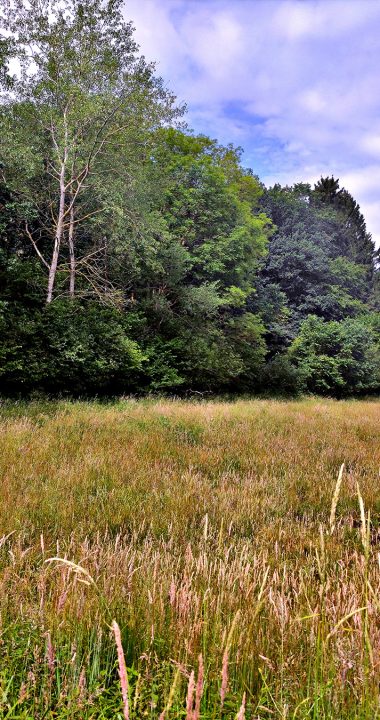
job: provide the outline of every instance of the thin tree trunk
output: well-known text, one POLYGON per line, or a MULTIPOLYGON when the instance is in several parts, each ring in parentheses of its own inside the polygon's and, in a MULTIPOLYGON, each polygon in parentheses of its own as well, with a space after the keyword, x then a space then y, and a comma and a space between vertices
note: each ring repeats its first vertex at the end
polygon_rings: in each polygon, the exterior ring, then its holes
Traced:
POLYGON ((63 163, 62 166, 60 176, 60 196, 58 217, 54 241, 53 253, 49 271, 48 282, 47 303, 50 303, 52 300, 59 255, 60 248, 63 232, 65 204, 65 185, 64 180, 65 166, 63 163))
POLYGON ((70 208, 69 221, 68 245, 69 247, 70 271, 69 291, 70 297, 74 297, 75 293, 76 265, 74 245, 74 208, 73 203, 70 208))
MULTIPOLYGON (((46 301, 48 305, 52 301, 59 256, 60 248, 64 230, 65 204, 66 196, 65 179, 66 167, 68 152, 67 144, 68 140, 68 134, 66 120, 66 108, 64 114, 65 136, 65 143, 59 178, 59 186, 60 194, 58 215, 54 240, 54 244, 52 258, 50 265, 48 280, 47 297, 46 301)), ((53 127, 52 128, 52 138, 58 154, 59 154, 58 146, 55 137, 53 127)))

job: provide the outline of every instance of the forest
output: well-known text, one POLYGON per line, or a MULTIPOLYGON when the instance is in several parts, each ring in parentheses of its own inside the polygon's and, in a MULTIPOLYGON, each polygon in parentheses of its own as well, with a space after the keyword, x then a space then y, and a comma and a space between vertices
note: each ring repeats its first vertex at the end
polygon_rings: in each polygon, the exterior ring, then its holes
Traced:
POLYGON ((45 4, 31 0, 28 6, 19 0, 2 3, 0 46, 0 393, 9 396, 28 396, 41 393, 80 396, 161 393, 267 394, 292 395, 310 393, 339 397, 378 394, 380 387, 380 304, 379 255, 357 202, 335 177, 323 177, 315 184, 265 187, 253 169, 244 167, 242 149, 190 131, 185 110, 138 50, 132 24, 124 19, 120 1, 78 0, 45 4))

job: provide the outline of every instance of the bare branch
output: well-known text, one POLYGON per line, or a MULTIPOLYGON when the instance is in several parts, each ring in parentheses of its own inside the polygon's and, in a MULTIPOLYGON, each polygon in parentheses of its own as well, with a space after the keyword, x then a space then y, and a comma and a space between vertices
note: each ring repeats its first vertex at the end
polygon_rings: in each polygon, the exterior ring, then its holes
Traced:
MULTIPOLYGON (((103 212, 106 208, 107 207, 103 207, 91 212, 90 212, 83 216, 73 221, 72 222, 73 225, 78 224, 84 220, 96 214, 103 212)), ((65 223, 65 227, 69 226, 71 223, 71 221, 65 223)))
POLYGON ((42 262, 47 268, 49 270, 50 270, 50 266, 49 264, 43 256, 36 244, 34 239, 29 229, 28 224, 29 223, 25 222, 25 230, 36 252, 38 256, 42 262))

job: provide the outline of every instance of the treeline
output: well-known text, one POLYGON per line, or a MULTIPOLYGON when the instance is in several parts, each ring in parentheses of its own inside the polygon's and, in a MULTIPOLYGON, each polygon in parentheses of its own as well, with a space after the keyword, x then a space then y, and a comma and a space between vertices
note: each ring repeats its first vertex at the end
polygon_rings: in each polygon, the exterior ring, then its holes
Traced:
POLYGON ((103 394, 156 391, 264 392, 279 393, 313 392, 342 396, 380 391, 380 333, 378 256, 357 202, 334 178, 322 178, 313 188, 306 184, 266 189, 253 172, 242 167, 240 150, 191 133, 182 121, 184 111, 143 57, 139 56, 131 24, 124 21, 120 3, 97 0, 47 3, 20 0, 4 5, 2 22, 6 31, 0 42, 0 80, 3 88, 0 111, 0 391, 4 394, 54 393, 103 394))

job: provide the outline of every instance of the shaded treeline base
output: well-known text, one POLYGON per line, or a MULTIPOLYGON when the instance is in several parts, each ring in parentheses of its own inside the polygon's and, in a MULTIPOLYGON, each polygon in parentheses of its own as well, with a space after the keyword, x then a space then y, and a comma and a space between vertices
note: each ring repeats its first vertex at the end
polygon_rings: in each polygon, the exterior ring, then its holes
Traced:
POLYGON ((321 178, 314 188, 306 184, 266 189, 252 171, 243 167, 240 148, 224 147, 206 136, 194 136, 179 120, 184 112, 153 69, 138 53, 131 24, 124 20, 120 0, 110 3, 94 0, 50 3, 20 0, 1 9, 6 36, 0 39, 0 81, 3 85, 0 117, 0 392, 12 395, 41 391, 74 395, 162 391, 258 392, 264 390, 291 394, 308 391, 339 396, 378 392, 380 385, 380 357, 379 288, 374 245, 356 200, 333 178, 321 178), (23 72, 12 78, 6 78, 6 58, 16 60, 23 72))
POLYGON ((295 402, 260 401, 231 403, 121 402, 113 407, 87 403, 9 405, 2 409, 0 441, 1 505, 0 593, 1 597, 1 716, 25 718, 121 718, 122 704, 111 623, 115 618, 120 626, 128 670, 131 718, 187 718, 186 697, 192 669, 197 679, 201 654, 205 672, 199 718, 235 718, 246 693, 245 718, 373 719, 379 717, 379 511, 378 470, 380 460, 378 438, 380 407, 376 402, 310 400, 295 402), (333 520, 330 512, 341 462, 345 465, 333 520))

